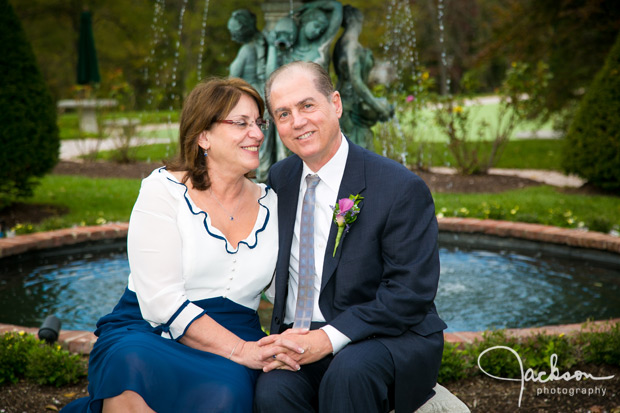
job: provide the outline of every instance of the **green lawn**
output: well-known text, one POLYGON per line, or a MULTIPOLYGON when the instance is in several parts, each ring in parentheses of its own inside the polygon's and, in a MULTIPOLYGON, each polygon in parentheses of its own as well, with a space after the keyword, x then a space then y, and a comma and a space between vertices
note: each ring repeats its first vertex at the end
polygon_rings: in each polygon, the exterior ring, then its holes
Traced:
MULTIPOLYGON (((495 219, 539 223, 571 228, 585 227, 605 232, 613 228, 620 229, 620 198, 608 196, 590 196, 566 194, 551 186, 539 186, 496 194, 456 194, 436 193, 434 197, 438 216, 452 216, 495 219)), ((37 204, 51 204, 69 208, 69 213, 60 218, 52 218, 30 228, 26 225, 18 228, 18 233, 47 230, 82 225, 91 225, 117 221, 127 222, 141 182, 134 179, 93 179, 85 177, 50 175, 43 179, 40 186, 36 188, 34 197, 27 202, 37 204)))
MULTIPOLYGON (((165 124, 171 122, 178 122, 179 118, 179 111, 173 111, 139 112, 114 112, 102 110, 99 116, 99 120, 102 124, 107 120, 123 118, 135 118, 139 119, 142 125, 151 124, 165 124)), ((70 112, 59 115, 57 122, 60 132, 60 139, 76 139, 92 137, 99 137, 95 134, 86 134, 80 131, 79 126, 78 112, 70 112)), ((154 134, 163 134, 163 132, 158 132, 154 134)), ((152 132, 147 133, 150 136, 152 132)))
POLYGON ((452 216, 502 220, 537 223, 572 228, 580 228, 584 227, 599 231, 607 232, 615 226, 616 230, 620 229, 620 198, 609 196, 591 196, 567 194, 551 186, 538 186, 492 194, 453 194, 441 193, 433 194, 438 216, 452 216))
MULTIPOLYGON (((525 169, 562 170, 561 161, 561 156, 563 141, 558 139, 515 139, 508 142, 504 152, 499 159, 495 167, 498 168, 525 169)), ((436 142, 418 144, 414 142, 409 145, 409 154, 420 154, 425 160, 430 159, 431 166, 455 166, 455 161, 452 155, 447 149, 445 144, 436 142)), ((490 151, 491 143, 484 143, 480 146, 482 155, 490 151)), ((410 163, 414 160, 409 159, 410 163)))
MULTIPOLYGON (((497 219, 538 223, 573 228, 587 228, 608 233, 611 229, 620 230, 620 197, 571 195, 549 186, 539 186, 496 194, 452 194, 440 193, 434 194, 438 216, 454 216, 497 219)), ((61 218, 52 218, 30 228, 25 222, 18 229, 18 233, 40 231, 77 225, 90 225, 113 221, 127 221, 138 193, 140 181, 128 179, 95 179, 72 176, 49 175, 44 178, 36 189, 33 197, 25 202, 40 204, 52 204, 67 208, 69 212, 61 218)), ((513 139, 508 144, 497 166, 503 168, 561 170, 562 140, 528 139, 513 139)), ((433 166, 453 166, 454 161, 442 142, 426 142, 422 147, 417 142, 409 142, 410 150, 421 151, 425 159, 430 159, 433 166)), ((176 149, 176 137, 169 142, 136 148, 134 155, 139 161, 157 161, 174 156, 176 149)), ((66 114, 58 118, 62 134, 71 135, 67 130, 77 129, 77 114, 66 114)), ((141 115, 150 122, 167 121, 168 113, 156 112, 141 115)), ((481 109, 477 116, 492 116, 493 104, 481 109)), ((114 159, 114 151, 100 152, 99 159, 114 159)), ((160 136, 169 136, 177 131, 163 130, 160 136)), ((171 120, 178 121, 178 114, 172 113, 171 120)))
POLYGON ((78 226, 102 224, 108 222, 127 222, 140 187, 140 180, 134 179, 93 179, 85 177, 58 175, 49 175, 43 178, 41 183, 35 190, 34 196, 26 202, 34 204, 50 204, 68 208, 69 212, 62 217, 48 219, 39 224, 30 227, 25 223, 17 229, 18 233, 41 231, 78 226))

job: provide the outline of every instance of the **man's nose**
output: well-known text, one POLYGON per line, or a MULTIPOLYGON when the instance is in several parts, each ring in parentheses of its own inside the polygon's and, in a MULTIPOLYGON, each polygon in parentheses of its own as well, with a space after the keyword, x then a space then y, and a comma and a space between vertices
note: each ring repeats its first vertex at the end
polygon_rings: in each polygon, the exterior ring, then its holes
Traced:
POLYGON ((302 127, 307 123, 307 118, 300 113, 297 113, 293 115, 293 128, 298 129, 302 127))

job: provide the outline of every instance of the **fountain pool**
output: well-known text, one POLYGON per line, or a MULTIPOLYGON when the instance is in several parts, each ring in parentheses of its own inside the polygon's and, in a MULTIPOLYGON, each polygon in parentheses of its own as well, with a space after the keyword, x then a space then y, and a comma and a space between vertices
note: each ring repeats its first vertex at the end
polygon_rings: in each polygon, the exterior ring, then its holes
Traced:
MULTIPOLYGON (((620 272, 617 267, 591 264, 589 260, 579 260, 519 252, 506 247, 497 250, 466 247, 461 235, 459 243, 442 236, 440 253, 441 261, 441 275, 436 303, 440 314, 449 326, 448 331, 477 331, 492 328, 514 328, 582 322, 588 319, 605 319, 620 316, 620 272)), ((25 326, 38 327, 47 315, 56 314, 62 321, 62 328, 69 330, 93 330, 99 317, 111 311, 124 289, 129 272, 124 239, 116 239, 28 253, 0 260, 0 322, 25 326)))

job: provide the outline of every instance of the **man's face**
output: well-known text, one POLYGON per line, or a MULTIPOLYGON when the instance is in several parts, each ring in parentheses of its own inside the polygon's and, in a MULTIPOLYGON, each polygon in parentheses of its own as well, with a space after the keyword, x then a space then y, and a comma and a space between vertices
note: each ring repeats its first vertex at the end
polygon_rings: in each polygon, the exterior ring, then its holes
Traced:
POLYGON ((306 69, 293 67, 278 75, 271 86, 270 102, 274 116, 274 120, 283 144, 294 153, 301 157, 315 173, 333 157, 340 145, 341 137, 339 119, 342 114, 342 105, 339 93, 335 92, 329 97, 324 96, 316 89, 313 74, 306 69))

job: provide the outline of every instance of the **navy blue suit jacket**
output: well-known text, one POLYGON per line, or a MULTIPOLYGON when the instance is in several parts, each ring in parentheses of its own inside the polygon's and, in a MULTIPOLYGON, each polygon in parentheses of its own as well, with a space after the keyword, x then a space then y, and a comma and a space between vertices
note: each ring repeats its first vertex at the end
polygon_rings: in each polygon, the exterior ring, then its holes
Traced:
MULTIPOLYGON (((439 260, 437 240, 438 229, 433 201, 429 190, 423 180, 401 165, 362 148, 349 141, 349 152, 343 177, 337 199, 359 194, 365 198, 360 203, 361 210, 356 221, 351 224, 349 232, 343 235, 334 258, 332 257, 337 229, 336 224, 332 225, 326 249, 319 302, 320 308, 327 322, 355 342, 374 337, 386 346, 392 355, 396 369, 395 403, 397 411, 412 411, 425 401, 426 394, 416 394, 411 385, 416 382, 416 369, 425 368, 439 369, 439 365, 425 365, 425 360, 441 360, 441 354, 426 354, 424 347, 420 348, 419 338, 444 330, 447 326, 438 316, 434 303, 439 277, 439 260)), ((295 155, 272 165, 269 182, 278 195, 279 235, 279 252, 275 276, 276 290, 271 332, 279 332, 283 322, 288 288, 290 254, 302 169, 302 160, 295 155)))

